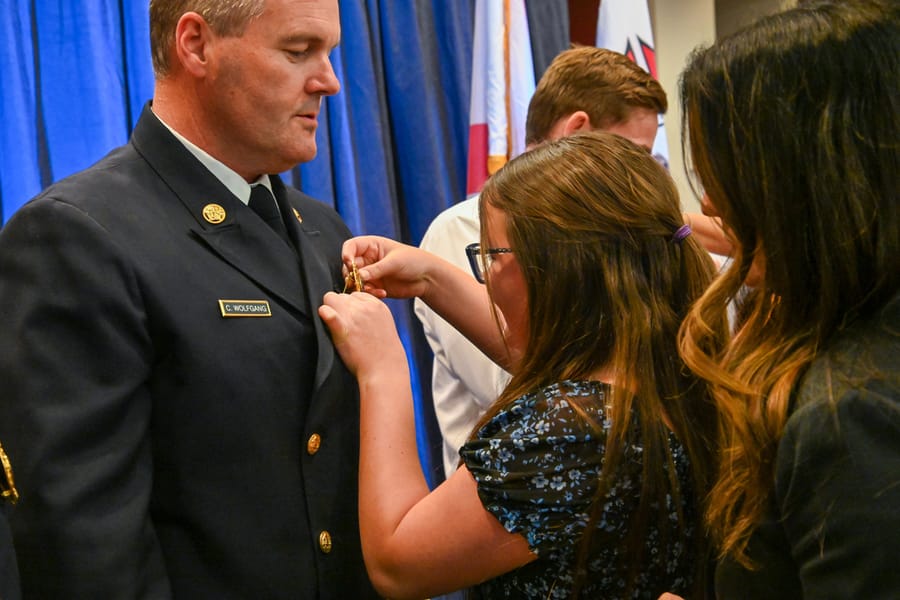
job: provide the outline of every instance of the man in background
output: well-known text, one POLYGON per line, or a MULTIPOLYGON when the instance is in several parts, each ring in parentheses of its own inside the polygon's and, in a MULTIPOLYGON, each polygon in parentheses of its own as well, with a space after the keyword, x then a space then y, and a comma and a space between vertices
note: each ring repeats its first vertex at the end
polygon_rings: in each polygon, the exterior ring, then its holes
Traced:
MULTIPOLYGON (((651 151, 657 132, 659 115, 667 110, 667 97, 659 82, 624 55, 606 49, 584 46, 565 50, 555 58, 539 81, 529 105, 526 123, 526 141, 528 148, 581 131, 602 130, 618 134, 651 151)), ((495 401, 508 379, 508 374, 484 355, 461 334, 418 299, 414 307, 434 354, 432 389, 436 416, 443 439, 444 475, 449 476, 457 469, 459 458, 458 451, 485 410, 495 401)), ((451 207, 436 217, 424 235, 421 247, 448 260, 466 271, 469 267, 464 247, 480 240, 478 197, 474 196, 451 207)))
POLYGON ((150 0, 150 35, 157 86, 128 143, 85 171, 53 185, 21 209, 0 232, 0 381, 0 436, 15 467, 20 498, 11 518, 25 598, 341 599, 374 597, 362 560, 357 521, 358 393, 354 380, 336 355, 316 309, 324 292, 342 288, 340 245, 351 233, 332 209, 283 184, 277 174, 315 157, 317 120, 322 100, 340 89, 328 56, 341 39, 337 0, 150 0))

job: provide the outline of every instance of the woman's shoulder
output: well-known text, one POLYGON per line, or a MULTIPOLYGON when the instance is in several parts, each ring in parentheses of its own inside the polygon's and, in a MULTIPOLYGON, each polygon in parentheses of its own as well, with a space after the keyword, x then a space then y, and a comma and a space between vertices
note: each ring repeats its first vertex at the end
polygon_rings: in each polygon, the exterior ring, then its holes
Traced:
POLYGON ((900 394, 900 293, 874 314, 859 320, 836 335, 810 366, 797 388, 791 419, 796 422, 823 411, 831 413, 844 409, 841 404, 863 404, 888 402, 900 411, 900 394))
POLYGON ((900 495, 896 477, 900 470, 900 339, 899 301, 894 300, 871 318, 857 322, 837 335, 811 366, 799 388, 797 398, 779 444, 775 469, 775 497, 779 527, 787 538, 783 553, 795 563, 805 591, 812 597, 823 594, 832 597, 885 597, 881 590, 895 591, 900 575, 889 563, 900 548, 897 511, 900 495))
POLYGON ((605 447, 605 432, 610 426, 604 419, 604 404, 608 388, 606 384, 582 381, 563 381, 532 391, 517 398, 501 410, 459 449, 461 457, 476 478, 484 471, 494 483, 509 477, 536 477, 540 474, 565 470, 567 466, 581 468, 599 464, 605 447), (577 411, 572 405, 575 397, 582 400, 577 411))
POLYGON ((858 321, 838 334, 811 364, 797 388, 790 414, 779 445, 777 471, 778 479, 804 477, 810 473, 809 464, 820 466, 841 464, 840 460, 854 465, 858 472, 867 464, 883 464, 893 458, 900 447, 895 442, 900 431, 900 294, 869 318, 858 321))
POLYGON ((549 434, 552 427, 559 433, 572 433, 598 425, 607 429, 606 402, 609 395, 609 385, 598 381, 574 380, 556 382, 520 396, 498 412, 478 433, 478 438, 491 437, 515 430, 521 433, 531 433, 541 435, 549 434), (577 402, 578 408, 572 405, 577 402))

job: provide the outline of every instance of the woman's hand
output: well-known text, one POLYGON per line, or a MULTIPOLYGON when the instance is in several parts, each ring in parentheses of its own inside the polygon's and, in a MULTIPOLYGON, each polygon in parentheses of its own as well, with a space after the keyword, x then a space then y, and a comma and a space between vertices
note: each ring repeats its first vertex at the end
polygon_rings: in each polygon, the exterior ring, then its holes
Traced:
POLYGON ((439 315, 457 329, 490 358, 508 370, 516 363, 516 357, 511 357, 506 343, 493 317, 486 287, 476 281, 472 274, 429 252, 382 237, 372 236, 360 236, 348 240, 343 244, 342 257, 346 264, 355 264, 364 283, 363 290, 379 298, 420 298, 439 315))
POLYGON ((430 273, 440 261, 438 257, 418 248, 379 236, 359 236, 345 241, 342 250, 342 258, 345 264, 356 263, 364 285, 363 290, 379 298, 391 297, 399 298, 424 297, 430 289, 430 273))
POLYGON ((323 305, 319 307, 318 313, 330 331, 334 345, 348 369, 359 379, 378 373, 402 371, 407 368, 405 351, 399 337, 389 308, 380 300, 369 294, 364 293, 340 294, 329 292, 323 297, 323 305))

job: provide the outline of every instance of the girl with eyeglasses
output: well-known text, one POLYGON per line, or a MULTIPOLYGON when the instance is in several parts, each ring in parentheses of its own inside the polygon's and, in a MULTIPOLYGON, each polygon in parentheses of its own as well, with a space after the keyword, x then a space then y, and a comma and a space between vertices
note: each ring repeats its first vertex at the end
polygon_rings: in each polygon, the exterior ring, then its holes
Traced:
MULTIPOLYGON (((683 225, 677 193, 667 172, 642 149, 619 136, 591 132, 548 143, 511 161, 489 180, 481 194, 482 234, 476 269, 484 270, 485 287, 471 275, 420 249, 377 237, 354 238, 344 245, 345 261, 356 263, 368 293, 327 294, 319 313, 331 330, 338 351, 359 380, 361 400, 360 525, 365 560, 375 587, 390 598, 423 597, 465 588, 482 598, 655 598, 668 590, 701 598, 705 590, 706 553, 698 500, 708 488, 715 418, 706 385, 688 372, 678 355, 676 339, 681 320, 712 279, 715 265, 683 225), (413 409, 406 358, 387 307, 378 297, 420 297, 511 371, 513 378, 461 449, 461 466, 448 480, 429 493, 417 456, 413 409)), ((724 335, 725 317, 714 326, 724 335)))

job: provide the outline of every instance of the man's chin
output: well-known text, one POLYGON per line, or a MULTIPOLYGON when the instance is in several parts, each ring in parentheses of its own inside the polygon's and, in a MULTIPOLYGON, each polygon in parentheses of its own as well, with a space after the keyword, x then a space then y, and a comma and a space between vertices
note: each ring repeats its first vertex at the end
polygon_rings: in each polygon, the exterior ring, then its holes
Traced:
POLYGON ((314 144, 307 144, 300 148, 296 148, 285 157, 290 163, 288 167, 282 170, 288 170, 298 165, 312 161, 317 156, 317 146, 314 144))

